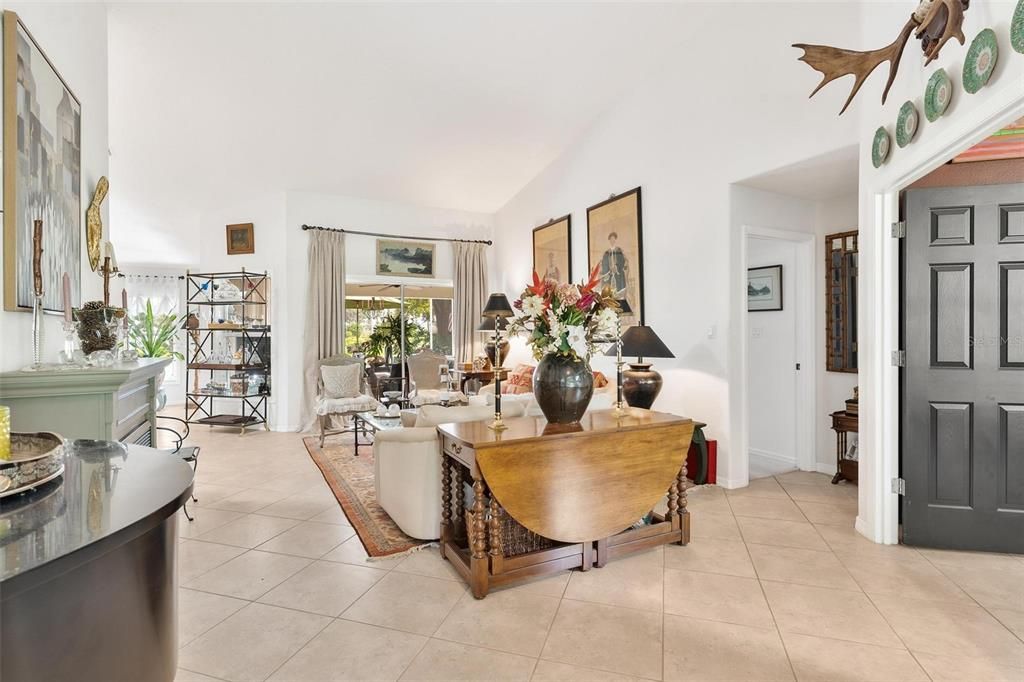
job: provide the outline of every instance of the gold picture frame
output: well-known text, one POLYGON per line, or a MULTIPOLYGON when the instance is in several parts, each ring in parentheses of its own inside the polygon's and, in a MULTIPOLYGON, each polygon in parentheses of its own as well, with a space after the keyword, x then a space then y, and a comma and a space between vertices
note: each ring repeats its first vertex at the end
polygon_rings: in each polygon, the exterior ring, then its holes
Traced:
POLYGON ((377 275, 424 278, 435 278, 436 250, 436 244, 431 242, 409 241, 378 239, 376 243, 376 266, 375 271, 377 275))
POLYGON ((596 266, 600 266, 601 287, 612 286, 617 298, 625 298, 633 312, 622 316, 623 327, 644 323, 644 284, 641 187, 637 187, 587 208, 588 262, 588 272, 596 266))
POLYGON ((572 252, 571 215, 566 215, 550 221, 533 229, 532 235, 533 255, 533 270, 543 279, 551 279, 564 283, 572 282, 572 252))
POLYGON ((226 225, 227 255, 237 255, 254 254, 255 250, 254 237, 254 228, 253 223, 244 223, 226 225))

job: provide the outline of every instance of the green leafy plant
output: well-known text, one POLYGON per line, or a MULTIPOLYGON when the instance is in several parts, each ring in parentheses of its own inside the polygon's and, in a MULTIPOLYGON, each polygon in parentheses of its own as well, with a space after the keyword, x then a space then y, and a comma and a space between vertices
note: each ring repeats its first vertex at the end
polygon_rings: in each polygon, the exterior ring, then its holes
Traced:
MULTIPOLYGON (((366 352, 371 355, 383 356, 390 363, 400 355, 402 339, 401 330, 401 316, 397 313, 392 313, 380 321, 371 333, 365 344, 366 352)), ((405 326, 405 341, 406 353, 410 354, 419 350, 429 343, 429 332, 421 325, 406 317, 405 326)))
POLYGON ((137 352, 140 357, 158 358, 165 357, 172 357, 179 360, 184 359, 183 355, 175 350, 174 347, 181 320, 178 316, 171 314, 156 315, 153 311, 151 300, 147 299, 146 304, 146 311, 129 318, 128 334, 130 347, 137 352))

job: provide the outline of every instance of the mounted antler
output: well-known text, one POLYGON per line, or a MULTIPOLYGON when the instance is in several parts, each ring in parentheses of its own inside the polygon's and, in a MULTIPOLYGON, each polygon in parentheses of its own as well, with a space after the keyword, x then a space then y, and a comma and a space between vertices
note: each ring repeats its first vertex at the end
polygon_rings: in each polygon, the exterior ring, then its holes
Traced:
POLYGON ((888 46, 870 51, 857 51, 821 45, 797 44, 792 45, 805 51, 799 59, 823 74, 823 79, 810 95, 812 97, 827 84, 845 75, 854 75, 855 79, 852 90, 840 113, 844 113, 870 74, 882 63, 889 62, 889 74, 882 96, 883 105, 894 82, 902 55, 911 34, 917 29, 916 37, 922 40, 922 46, 928 63, 935 59, 946 42, 955 37, 962 44, 966 41, 961 29, 965 11, 969 6, 969 0, 921 0, 917 8, 894 41, 888 46))

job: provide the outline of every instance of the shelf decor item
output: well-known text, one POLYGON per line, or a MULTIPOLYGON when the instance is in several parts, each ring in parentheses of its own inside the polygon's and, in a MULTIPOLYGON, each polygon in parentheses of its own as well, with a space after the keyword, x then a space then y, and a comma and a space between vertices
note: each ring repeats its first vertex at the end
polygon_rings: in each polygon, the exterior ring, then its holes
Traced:
POLYGON ((881 167, 888 159, 891 149, 891 139, 887 130, 883 127, 879 127, 876 131, 873 139, 872 148, 872 163, 875 168, 881 167))
MULTIPOLYGON (((80 308, 73 311, 74 320, 78 323, 78 333, 82 351, 87 357, 98 352, 108 352, 113 350, 117 343, 117 328, 125 313, 124 309, 107 306, 101 301, 91 301, 86 303, 80 308)), ((101 359, 89 357, 90 360, 101 359)))
POLYGON ((940 68, 930 78, 927 84, 924 98, 925 116, 929 122, 934 122, 943 115, 951 102, 953 89, 952 82, 945 70, 940 68))
POLYGON ((645 358, 674 358, 674 355, 650 327, 643 325, 639 325, 627 329, 622 338, 622 355, 637 357, 637 362, 629 364, 629 370, 623 371, 623 393, 626 401, 630 407, 650 409, 662 388, 663 382, 662 375, 652 368, 652 363, 645 362, 645 358))
POLYGON ((987 28, 978 33, 970 45, 964 64, 962 72, 962 79, 964 90, 970 94, 975 94, 989 81, 998 59, 998 43, 995 32, 991 28, 987 28))
POLYGON ((912 142, 917 132, 919 124, 919 114, 917 109, 913 102, 909 100, 902 105, 899 111, 896 126, 896 139, 897 145, 901 148, 905 147, 912 142))
POLYGON ((550 280, 542 280, 537 273, 533 273, 533 284, 525 289, 513 306, 517 312, 509 327, 510 333, 526 335, 535 357, 539 362, 533 377, 533 389, 538 405, 550 423, 574 424, 579 422, 593 395, 594 379, 589 360, 599 344, 615 337, 619 316, 619 308, 611 285, 601 286, 600 265, 594 267, 587 282, 582 284, 557 283, 550 280))
POLYGON ((1010 40, 1012 49, 1019 53, 1024 54, 1024 0, 1018 0, 1011 22, 1010 29, 1010 40))

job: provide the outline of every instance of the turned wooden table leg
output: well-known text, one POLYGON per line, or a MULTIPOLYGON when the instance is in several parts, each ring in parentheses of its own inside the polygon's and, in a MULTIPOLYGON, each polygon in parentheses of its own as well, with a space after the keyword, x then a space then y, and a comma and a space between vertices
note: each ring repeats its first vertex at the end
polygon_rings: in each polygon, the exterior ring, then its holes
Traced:
POLYGON ((453 526, 452 530, 454 539, 459 542, 466 540, 467 536, 467 531, 465 521, 465 494, 463 468, 461 465, 453 463, 453 474, 455 509, 453 517, 453 526))
POLYGON ((690 516, 687 506, 687 493, 686 489, 687 473, 687 468, 685 458, 683 464, 677 477, 676 484, 678 495, 678 499, 677 516, 679 520, 681 532, 681 540, 679 544, 686 545, 690 542, 690 516))
POLYGON ((488 556, 486 552, 487 546, 487 526, 485 518, 484 489, 483 481, 475 473, 473 486, 474 498, 471 514, 472 518, 472 528, 470 529, 471 557, 470 567, 471 575, 471 585, 473 596, 478 599, 485 597, 488 591, 488 556))
POLYGON ((440 553, 443 559, 445 557, 446 543, 450 541, 452 537, 452 508, 451 504, 452 498, 451 488, 452 478, 452 464, 447 457, 442 456, 441 461, 441 504, 440 553))

